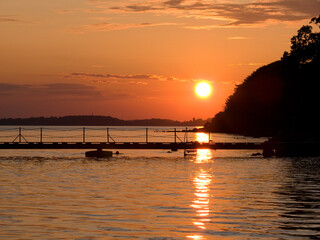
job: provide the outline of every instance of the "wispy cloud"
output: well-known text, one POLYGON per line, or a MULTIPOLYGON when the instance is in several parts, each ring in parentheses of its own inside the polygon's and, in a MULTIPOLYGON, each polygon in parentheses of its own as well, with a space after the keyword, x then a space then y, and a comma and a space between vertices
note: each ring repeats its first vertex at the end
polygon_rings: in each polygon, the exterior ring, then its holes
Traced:
POLYGON ((21 85, 6 83, 0 83, 0 93, 4 94, 5 93, 9 93, 13 91, 22 90, 29 86, 27 85, 21 85))
POLYGON ((93 86, 83 84, 69 83, 38 84, 20 84, 0 83, 0 92, 1 96, 6 97, 14 97, 18 95, 27 99, 31 98, 35 99, 36 98, 46 99, 51 98, 58 99, 87 101, 108 100, 114 100, 134 98, 136 97, 133 93, 112 91, 105 93, 93 86))
POLYGON ((253 63, 240 63, 232 64, 228 64, 229 67, 234 67, 239 66, 237 67, 242 66, 261 66, 265 64, 263 63, 257 63, 251 62, 253 63))
POLYGON ((189 80, 190 81, 192 79, 184 79, 171 76, 166 76, 150 74, 129 74, 125 75, 117 74, 110 74, 90 73, 71 73, 67 75, 65 75, 66 78, 75 77, 81 77, 82 79, 89 80, 96 80, 94 81, 97 82, 118 83, 124 82, 123 83, 138 84, 147 85, 145 84, 149 81, 179 81, 184 82, 189 80), (98 79, 100 80, 96 81, 98 79))
POLYGON ((92 68, 104 68, 106 66, 100 65, 91 65, 92 68))
POLYGON ((229 37, 226 39, 231 40, 244 40, 251 39, 249 37, 237 36, 232 36, 234 37, 229 37))
POLYGON ((26 21, 23 21, 17 18, 16 16, 12 15, 8 15, 6 16, 0 16, 0 23, 26 23, 26 21))
POLYGON ((210 29, 218 27, 231 27, 248 26, 258 24, 265 24, 271 22, 287 22, 304 20, 319 14, 320 5, 320 1, 316 0, 262 0, 255 0, 244 3, 238 1, 200 0, 166 0, 168 1, 150 0, 146 1, 138 0, 129 2, 125 1, 109 2, 111 1, 97 1, 87 0, 101 10, 130 13, 140 13, 153 12, 157 14, 168 15, 174 15, 178 17, 201 19, 210 19, 216 21, 211 24, 191 25, 186 27, 190 29, 210 29))
POLYGON ((99 22, 101 23, 89 24, 83 26, 77 27, 76 27, 69 29, 73 32, 79 32, 79 33, 91 31, 92 32, 104 32, 116 30, 121 30, 139 28, 151 27, 160 26, 167 26, 178 25, 175 23, 115 23, 103 22, 99 22))
POLYGON ((0 83, 0 90, 1 94, 15 94, 19 93, 28 94, 39 95, 70 96, 80 96, 82 97, 95 96, 97 97, 102 95, 95 87, 81 84, 67 83, 40 84, 39 85, 31 84, 16 84, 0 83))

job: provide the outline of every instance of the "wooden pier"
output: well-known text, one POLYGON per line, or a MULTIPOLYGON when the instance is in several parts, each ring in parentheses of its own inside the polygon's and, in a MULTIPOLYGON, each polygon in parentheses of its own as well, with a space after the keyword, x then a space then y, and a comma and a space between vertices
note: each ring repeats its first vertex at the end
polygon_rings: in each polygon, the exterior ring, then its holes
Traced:
POLYGON ((223 150, 262 150, 262 154, 266 157, 277 156, 320 156, 320 142, 272 142, 268 141, 260 142, 215 142, 210 139, 210 133, 207 133, 207 141, 189 141, 188 134, 191 132, 187 129, 177 131, 176 128, 165 131, 156 129, 152 132, 149 128, 140 129, 136 136, 131 130, 125 133, 130 136, 119 135, 119 128, 115 129, 111 134, 110 128, 101 128, 103 129, 81 127, 69 129, 66 128, 55 130, 48 128, 20 128, 8 128, 0 129, 0 149, 25 149, 81 149, 96 150, 85 153, 89 156, 110 156, 111 151, 102 151, 108 148, 108 150, 133 149, 141 150, 145 149, 172 150, 170 151, 184 150, 188 153, 188 150, 202 149, 223 150), (99 131, 100 136, 95 132, 90 134, 90 130, 92 131, 99 131), (63 135, 57 136, 61 130, 63 135), (66 133, 66 131, 72 131, 72 134, 66 133), (54 131, 51 135, 49 131, 54 131), (98 141, 96 137, 101 137, 98 141), (165 134, 160 137, 159 134, 165 134), (152 141, 158 139, 160 141, 152 141))
POLYGON ((2 142, 0 145, 0 149, 166 149, 174 151, 184 149, 211 149, 215 150, 222 149, 232 149, 237 150, 244 149, 263 149, 263 143, 211 143, 189 142, 179 142, 174 143, 166 142, 113 142, 109 143, 105 142, 97 142, 99 143, 91 142, 27 142, 2 142))
MULTIPOLYGON (((90 128, 82 127, 67 129, 69 128, 62 128, 49 132, 53 129, 45 128, 16 127, 11 129, 12 133, 5 138, 6 141, 0 142, 0 149, 59 149, 77 149, 96 150, 94 151, 86 152, 86 156, 109 156, 111 151, 102 151, 105 150, 136 149, 141 150, 146 149, 171 150, 169 151, 204 149, 211 149, 215 150, 222 149, 263 149, 263 143, 219 143, 221 142, 214 143, 210 138, 210 133, 192 133, 195 134, 205 134, 208 139, 200 141, 189 141, 188 135, 192 134, 187 128, 178 130, 176 128, 164 130, 160 129, 141 128, 138 132, 129 131, 125 132, 128 136, 120 135, 121 129, 113 129, 113 132, 109 127, 100 129, 90 128), (99 141, 95 137, 99 135, 100 137, 99 141), (13 139, 10 141, 7 139, 13 139)), ((9 128, 4 128, 4 132, 9 134, 9 128)))
POLYGON ((26 143, 20 142, 5 142, 0 144, 0 149, 87 149, 95 149, 95 151, 88 151, 84 154, 88 157, 98 157, 96 158, 112 157, 113 154, 112 151, 102 151, 108 149, 118 150, 123 149, 135 149, 140 150, 147 149, 168 150, 173 151, 184 150, 184 156, 189 155, 185 153, 187 150, 206 149, 211 149, 215 150, 222 149, 263 149, 263 144, 255 143, 209 143, 191 142, 171 143, 149 142, 132 142, 112 143, 102 142, 98 143, 88 142, 78 142, 74 143, 70 142, 30 142, 26 143))
MULTIPOLYGON (((164 130, 155 130, 151 132, 150 128, 141 128, 139 133, 129 132, 129 136, 117 135, 120 129, 116 129, 112 132, 109 127, 98 129, 100 136, 100 141, 93 141, 93 138, 97 133, 90 135, 90 130, 98 130, 95 128, 90 128, 82 127, 67 129, 61 128, 53 132, 54 135, 50 134, 50 128, 39 127, 41 128, 16 127, 11 129, 13 132, 11 136, 7 136, 6 141, 0 141, 0 149, 101 149, 167 149, 175 151, 181 149, 263 149, 263 143, 248 143, 244 142, 230 143, 212 142, 210 133, 207 133, 207 139, 202 141, 189 141, 188 135, 191 132, 187 128, 178 130, 176 128, 164 130), (59 137, 59 133, 61 132, 65 133, 67 131, 72 131, 74 132, 69 132, 59 137), (159 138, 154 137, 161 137, 159 141, 151 141, 159 138), (74 138, 76 132, 78 138, 74 138), (12 141, 7 141, 10 137, 12 141), (27 131, 33 131, 31 133, 27 131), (67 140, 62 140, 67 138, 67 140)), ((5 128, 4 131, 8 131, 10 130, 5 128)))

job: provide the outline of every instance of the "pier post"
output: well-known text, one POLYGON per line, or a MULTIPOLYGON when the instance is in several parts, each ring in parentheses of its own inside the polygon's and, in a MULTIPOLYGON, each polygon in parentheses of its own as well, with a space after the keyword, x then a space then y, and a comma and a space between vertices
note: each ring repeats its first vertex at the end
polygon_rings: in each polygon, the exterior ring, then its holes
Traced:
POLYGON ((18 134, 13 141, 14 143, 18 138, 19 142, 20 144, 22 141, 21 142, 22 138, 23 138, 25 142, 29 142, 22 136, 22 129, 20 126, 18 129, 19 134, 18 132, 18 134))
POLYGON ((83 143, 85 143, 85 127, 83 127, 83 143))
POLYGON ((107 142, 109 143, 110 142, 109 139, 109 128, 107 128, 107 142))
POLYGON ((176 128, 174 128, 174 141, 176 144, 176 139, 177 135, 176 132, 176 128))
POLYGON ((148 143, 148 128, 146 128, 146 143, 148 143))
POLYGON ((184 142, 188 142, 188 128, 186 126, 186 131, 185 135, 186 137, 186 141, 184 142))
POLYGON ((208 138, 208 142, 210 143, 211 136, 210 135, 210 130, 208 134, 209 135, 208 138))
POLYGON ((43 133, 43 129, 41 127, 40 129, 40 143, 42 143, 43 133))

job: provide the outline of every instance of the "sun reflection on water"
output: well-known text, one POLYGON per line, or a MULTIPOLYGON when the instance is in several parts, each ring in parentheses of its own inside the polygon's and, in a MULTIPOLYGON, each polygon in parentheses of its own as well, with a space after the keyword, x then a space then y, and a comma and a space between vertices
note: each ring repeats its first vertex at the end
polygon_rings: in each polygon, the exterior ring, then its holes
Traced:
POLYGON ((202 169, 201 169, 199 173, 197 175, 193 180, 193 181, 195 188, 195 198, 193 202, 190 206, 195 209, 196 213, 196 217, 193 222, 194 225, 198 228, 203 230, 206 229, 206 222, 210 222, 210 197, 209 190, 210 192, 209 186, 212 180, 212 176, 202 169))
POLYGON ((187 238, 197 240, 204 240, 207 239, 203 237, 205 236, 200 235, 193 235, 191 236, 187 236, 187 238))
MULTIPOLYGON (((212 162, 212 151, 208 149, 197 149, 197 154, 195 160, 195 164, 201 164, 198 172, 194 178, 193 183, 195 190, 194 194, 195 198, 190 206, 195 210, 195 217, 193 220, 193 225, 201 231, 205 230, 207 229, 206 225, 210 220, 210 186, 213 177, 211 173, 202 166, 202 163, 208 163, 212 162)), ((208 134, 202 133, 196 133, 196 141, 201 142, 208 142, 209 138, 208 134)), ((203 240, 207 238, 199 233, 192 235, 186 237, 190 239, 203 240)))
POLYGON ((212 161, 212 154, 211 150, 207 149, 197 149, 197 155, 196 153, 195 163, 207 163, 212 161))

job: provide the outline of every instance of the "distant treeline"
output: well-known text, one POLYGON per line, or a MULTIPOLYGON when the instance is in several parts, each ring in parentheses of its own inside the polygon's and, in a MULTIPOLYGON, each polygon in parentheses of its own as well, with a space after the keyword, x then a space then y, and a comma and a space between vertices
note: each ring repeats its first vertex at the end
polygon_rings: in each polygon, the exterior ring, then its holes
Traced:
POLYGON ((21 118, 8 118, 0 119, 0 125, 12 125, 21 126, 25 125, 42 126, 203 126, 207 120, 198 119, 194 119, 189 121, 183 121, 183 122, 166 119, 159 119, 151 118, 153 119, 133 120, 123 120, 115 118, 108 116, 90 116, 92 115, 85 116, 75 116, 53 117, 43 117, 21 118))
POLYGON ((291 38, 291 52, 284 52, 282 59, 260 68, 247 77, 244 82, 236 87, 234 93, 227 99, 224 111, 216 114, 212 121, 206 124, 205 128, 214 132, 234 133, 238 134, 258 136, 276 136, 288 139, 302 138, 307 139, 320 139, 320 116, 319 112, 320 100, 320 33, 314 31, 312 26, 320 27, 320 16, 311 20, 309 25, 304 26, 299 29, 296 35, 291 38))

